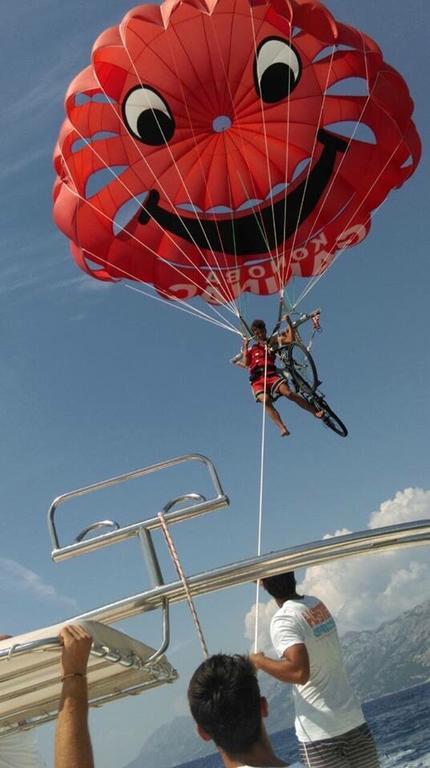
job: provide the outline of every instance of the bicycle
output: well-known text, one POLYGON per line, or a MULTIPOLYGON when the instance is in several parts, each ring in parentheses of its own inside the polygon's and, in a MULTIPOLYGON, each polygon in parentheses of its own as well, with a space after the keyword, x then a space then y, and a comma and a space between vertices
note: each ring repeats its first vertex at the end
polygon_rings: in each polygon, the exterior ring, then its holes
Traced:
MULTIPOLYGON (((319 379, 316 366, 310 351, 313 341, 314 335, 321 330, 320 323, 320 310, 314 310, 310 313, 300 315, 297 320, 293 320, 289 314, 284 317, 291 331, 290 335, 293 339, 273 349, 283 366, 280 372, 290 384, 292 382, 295 392, 301 396, 318 411, 323 411, 322 422, 339 436, 344 437, 348 436, 348 429, 326 401, 324 393, 318 390, 322 382, 319 379), (313 329, 310 341, 305 345, 298 330, 300 326, 311 320, 313 329)), ((272 336, 280 332, 276 328, 272 336)))

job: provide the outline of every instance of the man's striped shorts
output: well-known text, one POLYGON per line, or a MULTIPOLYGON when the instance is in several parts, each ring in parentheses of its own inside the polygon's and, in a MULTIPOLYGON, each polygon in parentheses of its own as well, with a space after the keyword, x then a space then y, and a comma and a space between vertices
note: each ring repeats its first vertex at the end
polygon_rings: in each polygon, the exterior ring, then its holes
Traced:
POLYGON ((368 725, 365 723, 360 726, 336 737, 312 742, 299 742, 299 754, 301 763, 309 768, 379 768, 379 761, 374 741, 368 725))

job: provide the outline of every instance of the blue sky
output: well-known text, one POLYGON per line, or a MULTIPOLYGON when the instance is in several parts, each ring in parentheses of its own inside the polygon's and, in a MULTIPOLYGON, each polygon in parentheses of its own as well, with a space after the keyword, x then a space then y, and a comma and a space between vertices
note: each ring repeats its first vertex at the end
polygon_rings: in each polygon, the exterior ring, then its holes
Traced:
MULTIPOLYGON (((57 566, 51 563, 45 516, 50 501, 58 494, 119 473, 188 452, 202 451, 213 459, 232 502, 230 509, 174 529, 174 536, 188 574, 255 553, 260 453, 261 413, 249 394, 246 374, 227 365, 237 346, 236 337, 120 286, 99 285, 79 272, 70 258, 66 241, 51 221, 52 151, 63 113, 62 99, 70 79, 88 63, 91 46, 98 33, 120 19, 130 6, 125 0, 69 4, 40 0, 36 12, 30 0, 22 0, 2 10, 0 88, 3 95, 0 157, 0 269, 2 369, 0 373, 2 494, 0 584, 2 631, 16 633, 44 625, 146 587, 148 578, 131 543, 57 566)), ((387 61, 403 72, 416 104, 415 120, 424 142, 423 159, 414 177, 388 200, 375 217, 372 232, 363 244, 343 254, 327 277, 320 282, 304 308, 322 307, 323 334, 316 341, 315 354, 328 397, 350 428, 350 437, 342 442, 298 409, 281 404, 293 436, 282 442, 271 425, 267 425, 263 549, 268 550, 314 539, 334 530, 365 528, 381 504, 407 488, 428 489, 429 380, 428 333, 428 162, 425 133, 430 120, 428 86, 425 79, 430 8, 424 0, 411 3, 333 0, 328 4, 334 15, 368 32, 380 45, 387 61)), ((183 711, 183 686, 200 656, 185 606, 174 608, 171 659, 183 678, 177 686, 107 708, 93 717, 98 761, 107 768, 126 765, 156 725, 183 711)), ((110 495, 64 513, 65 529, 72 536, 88 521, 109 514, 125 522, 154 514, 172 495, 202 488, 203 476, 194 470, 172 473, 164 482, 138 481, 127 491, 110 495)), ((197 602, 211 649, 242 650, 248 647, 243 620, 254 599, 251 588, 242 588, 197 602)), ((153 616, 128 624, 126 628, 148 642, 157 643, 158 627, 153 616)), ((428 516, 428 496, 402 496, 383 510, 412 509, 428 516)), ((274 318, 276 301, 247 298, 247 314, 274 318)), ((372 606, 365 612, 357 610, 357 625, 372 624, 372 606)), ((51 730, 41 735, 45 755, 51 752, 51 730)), ((167 577, 174 574, 159 542, 167 577)), ((387 588, 386 577, 378 573, 381 594, 387 588)))

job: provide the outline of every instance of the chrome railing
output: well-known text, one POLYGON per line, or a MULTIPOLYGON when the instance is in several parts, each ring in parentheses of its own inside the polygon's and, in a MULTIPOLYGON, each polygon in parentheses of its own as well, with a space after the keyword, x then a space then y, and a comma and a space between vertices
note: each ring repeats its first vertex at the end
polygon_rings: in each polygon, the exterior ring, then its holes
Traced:
POLYGON ((165 520, 170 525, 176 523, 217 510, 228 505, 229 501, 223 490, 216 470, 212 462, 205 456, 198 454, 188 454, 136 470, 69 492, 58 497, 51 504, 48 513, 48 527, 52 543, 52 557, 54 561, 59 561, 95 550, 127 539, 134 536, 138 536, 142 529, 151 531, 160 527, 160 520, 156 514, 143 520, 122 527, 114 521, 101 521, 93 523, 78 534, 73 543, 62 546, 59 540, 56 522, 56 514, 59 506, 78 497, 88 494, 169 468, 188 462, 201 462, 207 469, 214 491, 214 496, 208 500, 200 494, 186 494, 168 503, 165 508, 175 506, 182 501, 191 501, 193 503, 174 511, 165 512, 165 520), (104 525, 115 529, 106 533, 86 539, 86 534, 104 525))
MULTIPOLYGON (((275 575, 290 570, 322 564, 344 558, 375 554, 390 550, 420 545, 428 545, 430 541, 430 519, 357 532, 292 547, 254 557, 187 577, 187 584, 193 597, 254 581, 262 577, 275 575)), ((160 608, 165 600, 172 603, 186 600, 185 590, 181 581, 176 581, 169 584, 161 584, 150 589, 77 616, 72 620, 91 619, 109 624, 149 611, 160 608)))

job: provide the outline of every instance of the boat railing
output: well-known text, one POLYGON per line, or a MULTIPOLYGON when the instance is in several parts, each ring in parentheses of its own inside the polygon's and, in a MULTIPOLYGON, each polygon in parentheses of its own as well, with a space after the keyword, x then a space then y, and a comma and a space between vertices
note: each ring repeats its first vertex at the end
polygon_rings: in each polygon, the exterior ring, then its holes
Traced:
MULTIPOLYGON (((294 546, 249 558, 187 577, 187 587, 193 597, 252 582, 262 578, 301 568, 319 565, 341 559, 362 556, 370 556, 398 549, 430 544, 430 518, 411 522, 356 532, 294 546)), ((140 614, 160 608, 166 599, 170 604, 186 600, 186 591, 183 583, 179 580, 166 584, 161 584, 150 589, 77 616, 74 620, 91 619, 109 624, 140 614)))
POLYGON ((59 561, 101 548, 134 537, 139 540, 149 573, 151 585, 149 589, 81 614, 69 621, 91 620, 112 624, 145 612, 161 608, 164 612, 162 650, 168 646, 169 624, 168 610, 171 603, 187 600, 187 588, 192 597, 250 582, 286 571, 322 564, 343 558, 375 554, 394 549, 430 544, 430 520, 420 520, 340 535, 263 554, 187 577, 185 586, 182 580, 165 583, 151 533, 162 525, 159 514, 122 527, 114 521, 94 522, 80 533, 72 544, 60 545, 55 520, 56 511, 60 505, 79 496, 90 493, 186 462, 199 461, 206 467, 213 486, 213 496, 207 500, 201 493, 184 494, 168 502, 162 510, 162 517, 168 526, 228 505, 230 501, 224 492, 213 462, 201 454, 188 454, 111 478, 60 496, 53 501, 48 511, 48 525, 53 545, 52 558, 59 561), (108 525, 114 529, 89 539, 84 537, 101 525, 108 525), (186 505, 176 510, 179 503, 186 505))
POLYGON ((214 465, 208 458, 200 454, 187 454, 110 478, 59 496, 51 503, 48 512, 48 527, 53 548, 51 555, 55 562, 99 549, 140 534, 142 530, 149 532, 162 527, 158 514, 122 527, 115 521, 105 520, 92 523, 79 533, 71 544, 60 545, 56 521, 57 509, 63 504, 79 497, 142 477, 188 462, 200 462, 206 467, 215 494, 209 499, 199 493, 184 494, 169 502, 163 509, 165 520, 170 525, 217 510, 228 505, 230 501, 224 492, 214 465), (109 527, 114 530, 86 539, 87 534, 101 527, 109 527), (191 502, 187 506, 173 510, 180 502, 191 502))
MULTIPOLYGON (((58 677, 59 649, 58 633, 64 624, 90 622, 96 632, 115 632, 109 625, 157 609, 162 611, 162 639, 157 651, 131 638, 122 639, 119 633, 93 647, 95 674, 92 704, 96 706, 120 696, 133 694, 175 679, 176 674, 164 655, 170 640, 169 608, 171 604, 227 588, 256 581, 263 577, 352 557, 367 556, 413 546, 430 544, 430 519, 421 520, 345 534, 289 547, 255 556, 192 575, 184 575, 179 567, 180 580, 165 582, 151 532, 161 527, 166 538, 171 540, 168 526, 227 506, 230 502, 223 490, 215 468, 209 459, 199 454, 189 454, 111 478, 60 496, 51 503, 48 515, 48 525, 53 547, 52 556, 56 562, 93 551, 134 537, 138 541, 148 569, 150 584, 147 589, 77 615, 57 625, 32 632, 0 643, 0 680, 10 687, 5 695, 0 696, 0 734, 21 727, 30 727, 55 716, 59 695, 58 677), (208 472, 212 485, 212 495, 208 498, 197 492, 182 494, 167 502, 159 513, 133 523, 121 526, 114 520, 99 520, 86 526, 71 543, 60 542, 57 530, 57 514, 59 506, 78 497, 180 464, 195 461, 202 463, 208 472), (132 662, 129 676, 113 679, 111 666, 125 667, 132 662), (37 700, 27 699, 29 675, 35 678, 31 687, 37 700), (97 679, 97 653, 103 656, 101 678, 97 679), (123 645, 126 650, 119 657, 118 647, 123 645)), ((172 556, 176 556, 174 549, 170 548, 172 556)))
MULTIPOLYGON (((4 734, 33 727, 52 720, 57 715, 61 692, 60 664, 61 654, 61 645, 58 635, 62 625, 58 625, 29 633, 25 636, 7 639, 0 642, 0 737, 4 734)), ((144 692, 160 685, 174 682, 177 678, 177 673, 162 653, 155 652, 153 648, 132 637, 99 623, 80 621, 81 625, 91 634, 93 641, 87 670, 89 703, 93 707, 99 707, 110 701, 144 692)))

